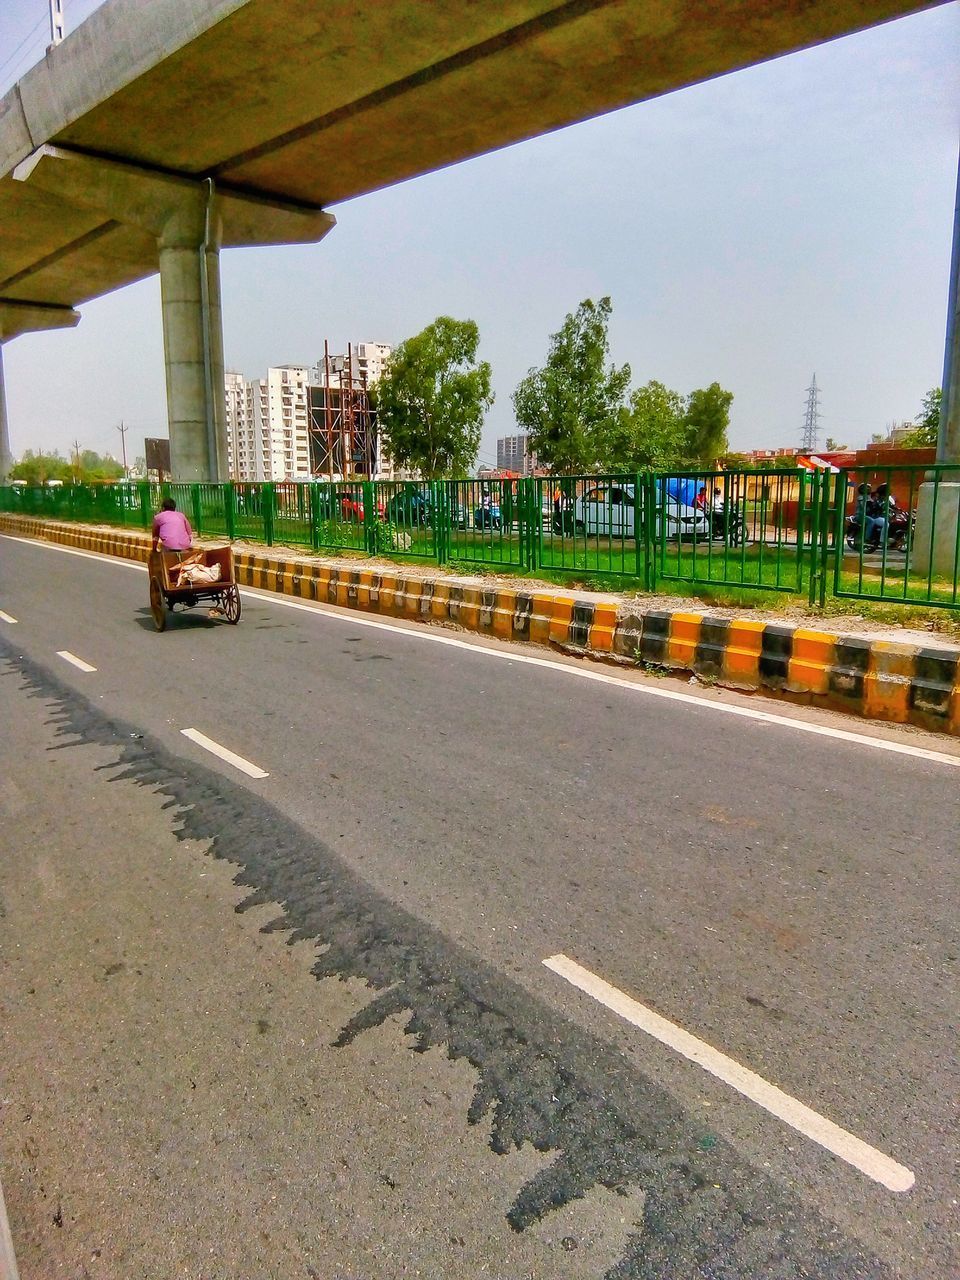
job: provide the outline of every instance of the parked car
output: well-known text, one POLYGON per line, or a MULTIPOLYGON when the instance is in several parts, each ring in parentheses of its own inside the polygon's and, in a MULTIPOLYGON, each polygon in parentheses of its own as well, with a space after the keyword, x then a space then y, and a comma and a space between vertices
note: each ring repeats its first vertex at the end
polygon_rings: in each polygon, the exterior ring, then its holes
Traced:
POLYGON ((433 514, 433 504, 430 490, 412 488, 397 492, 386 503, 386 518, 392 523, 403 528, 424 527, 432 524, 433 514))
MULTIPOLYGON (((319 506, 320 518, 326 520, 332 519, 361 524, 364 518, 363 492, 359 489, 339 490, 332 495, 324 493, 320 499, 319 506)), ((383 501, 377 501, 377 514, 381 519, 385 518, 386 511, 383 501)))
MULTIPOLYGON (((633 484, 599 483, 585 491, 573 504, 573 526, 575 533, 591 536, 605 536, 625 538, 634 536, 634 521, 635 499, 633 484)), ((676 541, 687 538, 708 538, 711 529, 705 513, 661 492, 658 496, 658 512, 656 536, 676 541)))

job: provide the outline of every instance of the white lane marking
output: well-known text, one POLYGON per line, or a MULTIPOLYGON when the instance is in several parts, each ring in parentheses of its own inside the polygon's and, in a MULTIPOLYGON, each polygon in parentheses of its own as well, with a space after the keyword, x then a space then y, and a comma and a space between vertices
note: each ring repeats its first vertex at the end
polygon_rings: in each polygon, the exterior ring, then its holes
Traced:
POLYGON ((146 572, 148 567, 142 563, 129 561, 125 559, 100 553, 94 553, 43 541, 8 534, 0 533, 0 537, 23 544, 89 559, 146 572))
POLYGON ((90 664, 68 651, 57 651, 57 655, 80 670, 87 673, 93 673, 97 671, 96 667, 90 664))
POLYGON ((924 748, 779 715, 751 708, 716 702, 691 694, 651 687, 619 677, 518 652, 490 649, 443 634, 435 634, 424 627, 423 632, 364 617, 348 609, 290 600, 244 586, 243 596, 323 615, 347 623, 389 631, 417 639, 467 650, 487 657, 544 668, 580 679, 619 687, 638 694, 686 704, 709 710, 784 727, 960 768, 960 757, 924 748))
MULTIPOLYGON (((699 708, 808 733, 896 754, 909 756, 960 769, 960 757, 913 745, 796 719, 757 709, 713 701, 697 695, 654 687, 647 683, 637 683, 612 675, 518 652, 488 648, 433 631, 423 624, 405 628, 388 621, 365 617, 356 611, 320 603, 289 599, 279 594, 243 587, 243 597, 257 599, 269 604, 321 615, 349 625, 370 627, 417 640, 458 648, 490 658, 545 668, 574 678, 615 686, 637 694, 695 706, 699 708)), ((95 553, 83 552, 53 544, 1 534, 12 540, 147 572, 145 565, 95 553)))
POLYGON ((9 624, 17 624, 17 619, 0 609, 0 620, 9 624))
POLYGON ((181 729, 182 734, 195 743, 222 759, 250 777, 257 778, 265 778, 270 776, 267 772, 244 758, 231 751, 194 728, 181 729))
POLYGON ((632 998, 561 953, 543 960, 545 966, 632 1024, 702 1068, 795 1129, 890 1190, 896 1192, 908 1191, 916 1180, 913 1172, 784 1092, 734 1060, 632 998))

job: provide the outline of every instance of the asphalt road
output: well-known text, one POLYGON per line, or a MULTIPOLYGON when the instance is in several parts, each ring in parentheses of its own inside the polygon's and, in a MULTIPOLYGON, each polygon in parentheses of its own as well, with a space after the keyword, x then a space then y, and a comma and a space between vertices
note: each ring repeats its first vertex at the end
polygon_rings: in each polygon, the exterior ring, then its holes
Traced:
POLYGON ((960 851, 960 743, 568 662, 529 663, 536 651, 245 594, 238 628, 192 613, 175 618, 161 636, 146 611, 146 574, 122 563, 0 537, 3 856, 0 858, 5 976, 0 1172, 25 1275, 788 1277, 960 1276, 957 1150, 957 854, 960 851), (916 1178, 896 1192, 610 1010, 542 964, 559 952, 852 1134, 916 1178), (90 963, 125 983, 106 1117, 148 1117, 111 1165, 114 1142, 91 1132, 90 1096, 54 1067, 60 1044, 95 1077, 104 1021, 120 1017, 98 982, 92 1017, 90 963), (230 1059, 230 1082, 211 1082, 194 1111, 174 1105, 181 1034, 207 1077, 211 1060, 230 1059), (250 1135, 218 1129, 224 1088, 256 1101, 250 1135), (58 1154, 73 1143, 114 1189, 94 1201, 58 1154), (43 1117, 50 1164, 23 1153, 23 1097, 43 1117), (153 1088, 130 1086, 147 1051, 129 1027, 150 1004, 153 1088), (182 735, 191 727, 267 773, 252 778, 182 735), (168 1199, 143 1194, 134 1205, 117 1188, 157 1170, 168 1199), (231 991, 261 977, 254 1018, 239 1019, 231 991), (233 1214, 212 1227, 209 1184, 228 1188, 233 1214), (103 951, 106 916, 138 961, 103 951), (175 1182, 186 1145, 206 1190, 175 1182), (249 1187, 274 1186, 262 1231, 249 1187), (44 1214, 52 1184, 76 1213, 44 1214), (69 1142, 57 1135, 49 1098, 61 1098, 69 1142), (176 957, 176 977, 152 985, 145 976, 176 957), (109 1245, 95 1224, 106 1215, 124 1226, 109 1245), (311 1093, 294 1046, 309 1043, 311 1093), (731 715, 724 707, 773 712, 773 720, 731 715))

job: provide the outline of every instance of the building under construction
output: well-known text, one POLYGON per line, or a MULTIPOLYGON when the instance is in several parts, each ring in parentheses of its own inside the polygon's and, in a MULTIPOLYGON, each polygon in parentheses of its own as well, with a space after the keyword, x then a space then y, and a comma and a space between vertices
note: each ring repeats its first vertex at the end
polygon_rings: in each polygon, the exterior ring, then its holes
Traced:
POLYGON ((337 480, 353 477, 372 478, 380 471, 376 415, 369 394, 370 361, 365 348, 368 344, 360 344, 356 350, 349 344, 346 355, 331 356, 325 341, 323 359, 317 366, 319 384, 308 387, 309 458, 312 475, 319 479, 337 480))

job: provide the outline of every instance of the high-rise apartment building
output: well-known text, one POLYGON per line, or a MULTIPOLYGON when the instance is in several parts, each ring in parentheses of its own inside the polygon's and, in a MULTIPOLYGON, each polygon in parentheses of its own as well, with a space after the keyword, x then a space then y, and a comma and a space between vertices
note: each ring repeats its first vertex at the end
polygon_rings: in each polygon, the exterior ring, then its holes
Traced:
MULTIPOLYGON (((245 380, 239 372, 226 372, 225 385, 229 469, 232 479, 261 482, 310 479, 313 473, 327 475, 327 461, 319 469, 315 439, 311 450, 311 405, 315 436, 318 417, 317 408, 327 399, 336 400, 338 415, 344 402, 353 411, 352 396, 374 385, 382 374, 392 349, 388 344, 364 342, 351 346, 349 353, 320 358, 316 366, 288 365, 269 368, 264 379, 245 380)), ((349 449, 340 444, 335 451, 335 474, 365 472, 371 462, 375 476, 383 474, 385 461, 371 431, 371 444, 360 449, 363 457, 344 458, 356 449, 361 434, 354 440, 350 423, 349 449)))
POLYGON ((529 475, 533 473, 537 463, 535 452, 531 451, 527 433, 497 438, 497 469, 501 471, 512 471, 521 475, 529 475))
POLYGON ((288 365, 268 369, 265 378, 246 381, 237 372, 228 372, 225 377, 229 469, 232 478, 249 481, 305 480, 310 478, 308 436, 307 388, 314 373, 308 366, 288 365))

